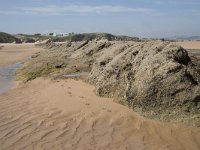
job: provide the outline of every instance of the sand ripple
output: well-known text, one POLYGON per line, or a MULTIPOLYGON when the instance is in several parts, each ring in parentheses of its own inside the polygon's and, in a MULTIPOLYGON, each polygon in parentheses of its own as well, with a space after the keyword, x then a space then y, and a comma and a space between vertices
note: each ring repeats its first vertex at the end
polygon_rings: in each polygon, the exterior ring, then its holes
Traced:
POLYGON ((96 149, 101 150, 111 150, 120 149, 118 150, 158 149, 163 150, 168 149, 172 149, 176 150, 180 149, 188 149, 196 150, 200 149, 200 145, 199 141, 200 137, 200 129, 196 128, 188 127, 181 125, 162 123, 156 121, 152 121, 142 118, 132 111, 121 105, 114 103, 109 99, 96 97, 92 87, 80 81, 71 80, 55 82, 49 80, 37 79, 8 92, 0 95, 0 150, 18 150, 23 149, 38 150, 42 149, 53 150, 60 150, 64 149, 69 150, 92 150, 96 149))

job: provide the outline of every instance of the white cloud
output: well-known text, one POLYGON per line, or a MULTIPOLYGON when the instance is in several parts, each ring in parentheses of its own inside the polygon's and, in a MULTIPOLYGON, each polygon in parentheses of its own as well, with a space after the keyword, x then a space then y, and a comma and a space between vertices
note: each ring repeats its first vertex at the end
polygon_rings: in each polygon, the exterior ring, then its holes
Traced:
POLYGON ((165 5, 170 4, 175 5, 173 4, 180 5, 195 5, 193 4, 198 5, 200 4, 200 1, 198 0, 166 0, 168 1, 164 0, 156 0, 152 2, 155 2, 153 3, 160 4, 164 4, 165 5))
MULTIPOLYGON (((103 5, 99 6, 85 5, 72 5, 60 6, 52 5, 50 6, 38 7, 34 7, 20 8, 16 11, 14 12, 17 14, 23 14, 38 15, 36 14, 43 15, 59 15, 63 14, 80 13, 127 13, 125 12, 134 13, 149 13, 154 11, 148 8, 134 8, 122 6, 103 5)), ((0 11, 0 14, 13 14, 14 11, 10 12, 6 12, 0 11)))
POLYGON ((3 15, 19 15, 24 14, 19 11, 2 11, 1 9, 0 14, 3 15))
POLYGON ((130 8, 122 6, 115 6, 107 5, 99 6, 81 5, 68 5, 66 6, 55 6, 37 7, 26 8, 24 9, 27 13, 40 14, 52 14, 69 13, 109 13, 128 12, 149 12, 150 10, 151 9, 143 8, 130 8))

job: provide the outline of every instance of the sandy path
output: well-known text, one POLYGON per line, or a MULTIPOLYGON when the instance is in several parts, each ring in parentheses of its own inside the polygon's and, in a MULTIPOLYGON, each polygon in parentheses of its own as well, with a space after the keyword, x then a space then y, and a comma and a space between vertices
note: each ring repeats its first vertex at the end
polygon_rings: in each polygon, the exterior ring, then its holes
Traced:
POLYGON ((81 81, 71 80, 73 79, 62 81, 52 81, 45 79, 37 79, 12 90, 8 92, 0 95, 0 148, 5 150, 32 149, 41 150, 39 149, 58 150, 62 149, 71 150, 91 150, 97 149, 108 150, 113 150, 117 149, 121 150, 148 149, 172 149, 176 150, 180 149, 196 150, 200 149, 200 145, 199 141, 200 137, 200 128, 185 127, 182 125, 176 125, 147 120, 141 117, 126 107, 115 103, 111 99, 99 98, 93 92, 93 87, 81 81))
POLYGON ((0 44, 0 66, 2 65, 6 65, 16 63, 20 61, 22 61, 26 59, 30 56, 35 53, 43 50, 44 49, 35 46, 35 44, 0 44))

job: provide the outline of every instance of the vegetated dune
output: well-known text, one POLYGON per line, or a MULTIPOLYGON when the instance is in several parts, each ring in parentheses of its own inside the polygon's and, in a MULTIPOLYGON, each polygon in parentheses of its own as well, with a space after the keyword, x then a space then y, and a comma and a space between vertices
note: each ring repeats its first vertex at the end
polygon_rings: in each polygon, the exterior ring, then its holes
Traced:
POLYGON ((99 41, 99 40, 118 41, 139 41, 141 40, 137 37, 132 37, 120 35, 114 35, 107 33, 78 33, 80 34, 71 33, 65 36, 59 36, 47 35, 35 34, 31 35, 27 34, 20 34, 12 35, 7 33, 1 32, 0 33, 0 43, 34 43, 40 41, 40 42, 45 40, 50 39, 55 42, 65 42, 69 41, 74 42, 80 41, 95 40, 99 41))
POLYGON ((87 84, 79 80, 74 80, 70 79, 66 80, 52 80, 39 78, 24 84, 20 85, 16 88, 6 93, 0 95, 0 150, 38 149, 59 150, 59 149, 82 150, 96 149, 97 150, 117 150, 131 150, 146 149, 150 150, 161 149, 172 149, 170 150, 187 149, 198 150, 200 147, 199 143, 200 135, 200 128, 186 127, 182 125, 176 124, 161 123, 157 121, 151 121, 141 117, 126 107, 116 103, 109 99, 97 97, 93 92, 94 88, 87 84))
POLYGON ((54 37, 51 36, 38 34, 28 35, 30 34, 17 34, 14 36, 22 41, 22 43, 34 43, 40 41, 40 42, 54 37))
POLYGON ((21 43, 21 40, 17 38, 12 35, 8 34, 9 33, 0 32, 0 43, 14 43, 12 42, 17 43, 21 43))
POLYGON ((56 37, 51 39, 55 42, 64 42, 68 41, 72 42, 83 41, 91 41, 95 40, 97 41, 101 40, 114 41, 139 41, 141 40, 137 37, 133 37, 118 35, 114 35, 107 33, 82 33, 78 34, 69 34, 68 36, 62 37, 56 37))
POLYGON ((41 45, 49 49, 49 50, 39 54, 29 61, 25 63, 23 68, 19 70, 17 74, 19 79, 26 81, 33 79, 37 77, 50 75, 54 78, 63 78, 68 74, 87 72, 91 74, 89 74, 88 82, 92 83, 96 88, 96 93, 101 96, 108 97, 113 97, 118 102, 128 106, 139 112, 145 116, 162 120, 184 122, 191 125, 200 126, 200 94, 199 79, 200 79, 198 63, 192 62, 186 50, 181 47, 169 42, 156 41, 140 42, 131 41, 127 42, 111 41, 113 42, 103 41, 94 41, 72 42, 63 43, 61 44, 48 41, 45 45, 41 45))

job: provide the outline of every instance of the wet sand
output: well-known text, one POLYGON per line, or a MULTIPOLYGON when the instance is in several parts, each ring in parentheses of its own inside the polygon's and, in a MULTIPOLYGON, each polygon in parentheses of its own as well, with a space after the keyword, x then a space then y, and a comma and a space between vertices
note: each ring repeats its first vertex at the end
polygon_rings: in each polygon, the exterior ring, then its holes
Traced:
POLYGON ((32 55, 32 54, 45 50, 39 47, 36 47, 35 44, 0 44, 0 66, 5 65, 13 64, 19 62, 20 62, 26 59, 32 55))
POLYGON ((158 149, 162 150, 169 149, 180 150, 184 149, 193 150, 200 150, 200 145, 199 141, 200 137, 200 128, 189 127, 179 124, 165 123, 149 120, 140 116, 126 107, 115 103, 110 99, 97 97, 94 93, 94 87, 83 82, 84 81, 70 79, 53 81, 49 79, 39 78, 25 84, 22 83, 7 92, 0 95, 0 149, 3 150, 33 149, 40 150, 40 149, 57 150, 63 149, 70 150, 92 150, 96 149, 103 150, 113 150, 117 149, 122 150, 158 149))
POLYGON ((13 86, 13 82, 15 79, 15 73, 16 69, 20 67, 22 62, 25 60, 30 58, 30 56, 36 53, 45 50, 43 49, 34 45, 36 44, 0 44, 0 93, 4 92, 11 88, 13 86))
POLYGON ((16 63, 14 64, 2 66, 0 66, 0 93, 6 92, 8 90, 13 86, 13 82, 15 81, 15 75, 16 69, 20 67, 23 64, 19 63, 16 63))

